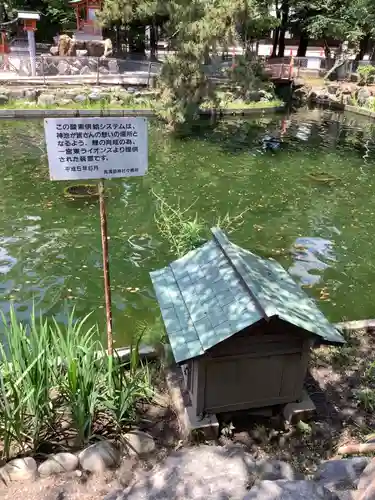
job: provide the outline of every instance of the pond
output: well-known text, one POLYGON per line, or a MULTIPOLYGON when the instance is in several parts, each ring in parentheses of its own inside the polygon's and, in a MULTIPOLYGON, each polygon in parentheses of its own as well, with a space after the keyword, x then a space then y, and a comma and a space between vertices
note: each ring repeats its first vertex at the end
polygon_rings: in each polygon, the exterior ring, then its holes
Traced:
MULTIPOLYGON (((141 321, 153 326, 159 323, 159 312, 148 275, 149 271, 163 266, 173 259, 168 244, 158 233, 155 221, 156 199, 154 193, 163 196, 171 206, 189 207, 192 218, 197 212, 208 228, 228 212, 233 216, 245 211, 244 222, 231 237, 236 243, 264 256, 272 256, 282 263, 320 306, 332 321, 375 317, 373 301, 375 285, 375 241, 373 233, 375 218, 375 128, 367 120, 328 111, 310 110, 286 116, 223 120, 214 126, 208 122, 200 123, 189 138, 169 137, 161 124, 150 123, 149 174, 143 178, 107 181, 114 330, 117 346, 127 343, 141 321), (331 180, 325 183, 318 176, 323 174, 331 180)), ((101 247, 97 201, 68 200, 63 193, 67 183, 49 182, 42 121, 2 121, 0 139, 0 176, 2 183, 0 222, 0 307, 7 315, 12 301, 21 320, 28 320, 34 303, 36 310, 63 321, 73 306, 77 317, 93 312, 90 321, 99 322, 104 333, 104 316, 101 247)))

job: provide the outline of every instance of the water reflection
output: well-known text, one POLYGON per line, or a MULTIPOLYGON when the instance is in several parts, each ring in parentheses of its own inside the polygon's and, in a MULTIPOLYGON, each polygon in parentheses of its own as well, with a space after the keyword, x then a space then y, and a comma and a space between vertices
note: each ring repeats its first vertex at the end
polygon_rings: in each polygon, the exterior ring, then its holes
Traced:
POLYGON ((323 273, 328 267, 333 266, 337 259, 333 250, 333 242, 319 237, 303 237, 296 239, 291 249, 291 254, 294 260, 293 264, 289 269, 290 274, 296 278, 302 286, 311 286, 316 285, 323 279, 323 273))

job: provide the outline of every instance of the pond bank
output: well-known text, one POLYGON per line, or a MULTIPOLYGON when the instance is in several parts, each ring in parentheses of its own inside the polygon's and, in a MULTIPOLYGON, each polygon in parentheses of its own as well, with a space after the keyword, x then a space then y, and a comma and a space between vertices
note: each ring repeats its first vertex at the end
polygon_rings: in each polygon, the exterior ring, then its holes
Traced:
POLYGON ((321 87, 313 87, 306 85, 295 90, 293 97, 295 102, 301 105, 311 103, 326 106, 332 109, 342 111, 347 111, 371 118, 375 118, 375 85, 360 85, 348 82, 327 82, 325 86, 321 87))
MULTIPOLYGON (((114 109, 110 108, 96 109, 45 109, 41 108, 29 109, 0 109, 0 118, 9 119, 14 118, 18 119, 25 118, 70 117, 74 118, 81 117, 89 117, 110 116, 117 117, 132 116, 155 117, 156 115, 152 109, 114 109)), ((209 108, 200 111, 201 116, 249 116, 263 114, 268 114, 277 113, 285 111, 285 105, 269 105, 267 106, 262 106, 242 108, 209 108)))

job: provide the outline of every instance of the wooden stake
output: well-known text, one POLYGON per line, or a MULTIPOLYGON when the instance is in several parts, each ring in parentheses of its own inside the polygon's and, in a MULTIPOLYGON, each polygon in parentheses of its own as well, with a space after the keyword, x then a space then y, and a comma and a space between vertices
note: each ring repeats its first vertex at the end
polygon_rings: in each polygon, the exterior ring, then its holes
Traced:
POLYGON ((100 224, 101 230, 102 250, 103 262, 104 284, 107 331, 107 344, 108 356, 113 356, 113 345, 112 322, 111 297, 109 265, 108 248, 108 242, 107 221, 104 191, 104 181, 102 178, 98 184, 100 208, 100 224))

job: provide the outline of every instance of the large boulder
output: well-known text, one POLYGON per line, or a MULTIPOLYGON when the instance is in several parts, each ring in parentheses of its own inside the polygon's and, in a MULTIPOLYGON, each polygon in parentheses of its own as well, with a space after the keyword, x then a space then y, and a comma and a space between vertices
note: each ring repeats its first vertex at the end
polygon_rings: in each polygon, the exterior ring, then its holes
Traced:
POLYGON ((370 90, 368 88, 364 87, 362 88, 360 88, 357 93, 357 100, 359 105, 361 106, 365 106, 370 96, 372 95, 370 90))
POLYGON ((363 471, 364 471, 370 461, 367 457, 354 457, 345 459, 329 460, 322 463, 317 470, 314 476, 314 480, 318 481, 326 486, 342 489, 350 489, 355 488, 363 471))
POLYGON ((123 496, 128 500, 207 500, 231 498, 241 500, 246 495, 250 474, 254 471, 255 463, 249 454, 239 447, 227 447, 203 446, 188 448, 177 451, 167 457, 163 464, 149 472, 144 471, 140 472, 133 485, 123 496))
POLYGON ((283 461, 277 460, 269 460, 265 459, 258 462, 256 462, 256 474, 259 480, 289 480, 300 479, 297 475, 292 466, 288 463, 283 461))
POLYGON ((77 469, 79 465, 79 461, 77 456, 73 454, 64 452, 53 455, 44 462, 38 467, 38 471, 41 476, 49 476, 53 475, 67 472, 71 472, 77 469))
POLYGON ((156 446, 154 440, 151 435, 139 430, 135 430, 128 433, 123 436, 125 444, 127 450, 130 455, 138 455, 140 456, 149 454, 154 451, 156 446))
POLYGON ((32 457, 25 457, 27 458, 13 459, 0 469, 0 476, 4 483, 7 484, 14 481, 23 481, 34 480, 37 475, 37 465, 35 461, 32 457))
POLYGON ((41 94, 38 98, 38 105, 45 106, 50 106, 55 104, 56 100, 55 95, 51 94, 41 94))
POLYGON ((96 57, 100 57, 104 55, 104 45, 103 41, 90 40, 92 41, 86 41, 86 48, 88 55, 89 56, 96 57))
POLYGON ((357 485, 358 489, 358 497, 357 495, 358 500, 373 500, 375 497, 375 459, 371 459, 366 466, 363 471, 360 477, 357 485))
POLYGON ((84 470, 95 473, 100 473, 106 471, 104 470, 115 468, 120 462, 120 458, 121 458, 119 450, 115 445, 108 441, 103 440, 91 445, 82 451, 78 456, 81 467, 84 470))
POLYGON ((0 105, 4 105, 8 103, 9 101, 9 96, 4 94, 0 94, 0 105))

